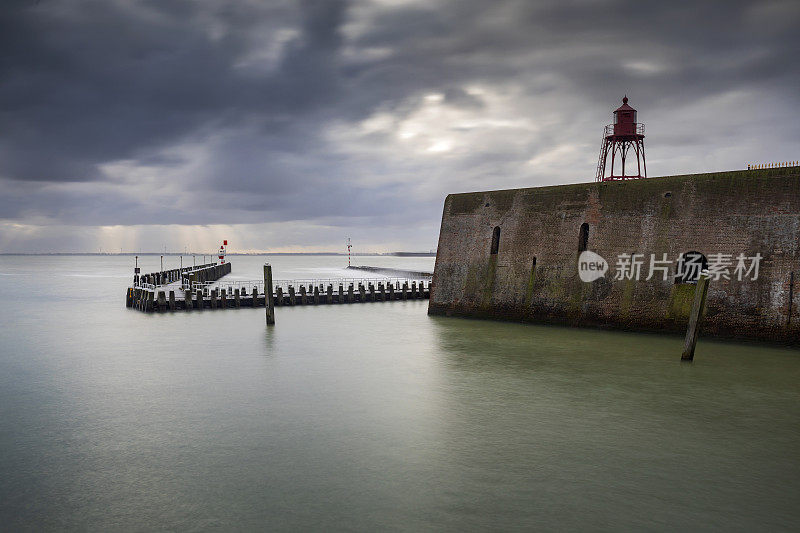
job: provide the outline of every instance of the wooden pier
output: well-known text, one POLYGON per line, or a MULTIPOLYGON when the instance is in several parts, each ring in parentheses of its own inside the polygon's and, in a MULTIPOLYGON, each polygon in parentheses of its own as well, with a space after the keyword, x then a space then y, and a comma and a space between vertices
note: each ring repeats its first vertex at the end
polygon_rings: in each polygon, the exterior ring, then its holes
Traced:
POLYGON ((197 266, 187 267, 146 274, 135 275, 133 285, 126 290, 126 306, 146 312, 157 310, 174 309, 178 308, 176 293, 185 298, 192 293, 193 289, 217 280, 231 272, 231 263, 216 264, 212 263, 197 266))
MULTIPOLYGON (((145 312, 161 312, 181 310, 231 309, 266 306, 267 300, 263 281, 216 281, 231 271, 231 263, 219 265, 212 264, 140 276, 127 290, 125 306, 145 312)), ((430 283, 423 280, 388 278, 362 279, 342 278, 321 280, 274 280, 271 285, 274 306, 325 305, 425 299, 430 298, 430 283)))

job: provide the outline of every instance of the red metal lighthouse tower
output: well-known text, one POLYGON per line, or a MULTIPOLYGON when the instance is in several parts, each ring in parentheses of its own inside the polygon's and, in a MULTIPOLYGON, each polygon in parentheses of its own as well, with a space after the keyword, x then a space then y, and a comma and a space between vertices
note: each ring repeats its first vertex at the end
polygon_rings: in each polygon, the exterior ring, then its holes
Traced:
POLYGON ((597 167, 596 181, 608 181, 646 178, 646 168, 644 146, 644 124, 636 122, 637 111, 627 104, 628 100, 626 95, 622 100, 623 104, 614 111, 614 123, 605 127, 601 149, 597 167), (636 155, 637 171, 636 175, 626 175, 626 162, 629 152, 636 155), (615 160, 618 156, 621 162, 621 174, 614 175, 615 160), (611 159, 610 174, 606 176, 607 159, 610 152, 611 159))

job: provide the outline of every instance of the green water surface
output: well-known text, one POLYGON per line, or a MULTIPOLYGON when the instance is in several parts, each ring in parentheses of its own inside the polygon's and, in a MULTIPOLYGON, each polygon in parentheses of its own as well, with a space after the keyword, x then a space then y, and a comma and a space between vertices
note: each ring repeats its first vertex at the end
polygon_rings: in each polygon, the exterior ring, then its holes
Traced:
MULTIPOLYGON (((490 530, 684 530, 765 531, 796 530, 800 514, 800 351, 700 339, 694 364, 679 363, 682 338, 513 324, 427 316, 427 301, 417 301, 277 309, 277 326, 266 328, 263 308, 147 315, 124 308, 124 291, 132 272, 132 257, 31 257, 1 256, 0 267, 0 530, 131 530, 458 531, 490 530)), ((276 278, 345 277, 342 257, 272 257, 276 278)), ((265 257, 232 257, 234 279, 258 278, 265 257)), ((364 258, 363 263, 431 270, 432 258, 364 258)), ((157 268, 158 257, 143 258, 145 271, 157 268)))

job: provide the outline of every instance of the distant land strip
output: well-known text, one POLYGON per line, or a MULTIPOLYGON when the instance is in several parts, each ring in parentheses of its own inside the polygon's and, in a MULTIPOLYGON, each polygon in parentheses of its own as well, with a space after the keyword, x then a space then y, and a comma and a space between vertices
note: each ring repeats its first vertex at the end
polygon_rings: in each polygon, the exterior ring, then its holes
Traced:
MULTIPOLYGON (((180 256, 203 255, 215 255, 219 252, 215 251, 195 252, 0 252, 0 256, 137 256, 180 256)), ((347 252, 227 252, 225 256, 347 256, 347 252)), ((388 256, 411 257, 436 257, 435 252, 392 252, 386 253, 352 252, 351 256, 388 256)))

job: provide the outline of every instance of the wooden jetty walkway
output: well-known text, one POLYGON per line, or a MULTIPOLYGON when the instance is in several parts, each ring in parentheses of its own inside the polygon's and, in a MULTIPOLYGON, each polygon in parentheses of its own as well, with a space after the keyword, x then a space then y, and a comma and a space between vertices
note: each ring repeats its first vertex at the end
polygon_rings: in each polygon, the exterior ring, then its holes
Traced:
MULTIPOLYGON (((205 265, 144 275, 134 279, 134 285, 127 289, 125 306, 145 312, 160 312, 180 310, 233 309, 244 307, 264 307, 267 303, 264 280, 246 280, 216 281, 231 271, 231 263, 205 265)), ((272 280, 271 287, 274 306, 321 305, 426 299, 430 297, 430 281, 402 278, 331 278, 320 279, 272 280)))

